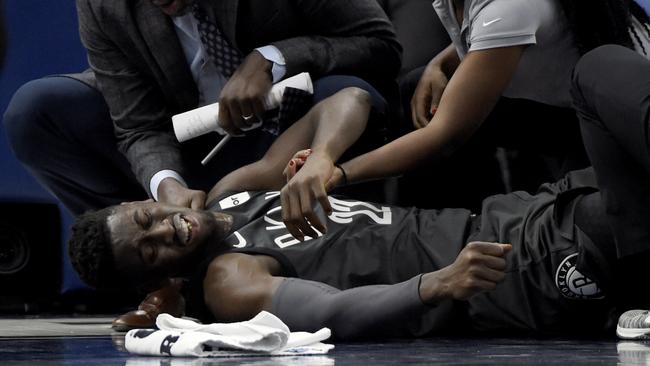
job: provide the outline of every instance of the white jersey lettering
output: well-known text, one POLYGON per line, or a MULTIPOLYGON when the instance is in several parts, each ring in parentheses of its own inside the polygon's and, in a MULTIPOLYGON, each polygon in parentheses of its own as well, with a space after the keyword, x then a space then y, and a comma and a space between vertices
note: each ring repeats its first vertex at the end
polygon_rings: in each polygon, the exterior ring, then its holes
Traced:
MULTIPOLYGON (((357 217, 365 216, 371 220, 376 224, 383 225, 392 225, 392 212, 390 207, 384 206, 378 206, 362 201, 354 201, 342 200, 331 197, 329 197, 333 210, 332 214, 327 218, 331 221, 340 224, 349 224, 357 217)), ((268 232, 282 230, 278 236, 273 237, 273 242, 280 248, 285 248, 302 243, 286 231, 286 226, 282 220, 281 215, 282 206, 276 206, 267 211, 263 218, 266 224, 265 229, 268 232)), ((233 207, 249 200, 250 196, 247 192, 243 192, 220 201, 221 206, 233 207)), ((243 248, 247 245, 247 241, 239 232, 235 232, 234 235, 238 243, 232 246, 238 248, 243 248)), ((281 192, 266 192, 264 198, 266 200, 277 198, 281 192)), ((312 227, 320 238, 324 234, 312 227)), ((305 235, 304 242, 315 239, 305 235)))
POLYGON ((337 223, 346 224, 352 222, 352 217, 358 215, 366 215, 376 223, 382 225, 390 225, 392 222, 392 213, 390 207, 383 206, 380 208, 366 202, 358 201, 348 201, 340 200, 332 197, 328 197, 333 209, 333 213, 329 217, 329 219, 337 223), (351 210, 358 207, 356 206, 360 206, 368 209, 354 210, 356 211, 351 210))
POLYGON ((242 193, 235 194, 228 197, 219 201, 219 205, 222 210, 225 210, 242 204, 250 200, 250 194, 247 192, 240 192, 242 193))

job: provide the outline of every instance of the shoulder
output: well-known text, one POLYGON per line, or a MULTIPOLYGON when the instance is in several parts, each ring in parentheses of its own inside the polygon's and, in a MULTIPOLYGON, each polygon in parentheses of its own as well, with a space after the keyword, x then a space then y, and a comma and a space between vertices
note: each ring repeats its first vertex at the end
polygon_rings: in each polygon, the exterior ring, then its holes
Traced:
POLYGON ((213 259, 207 268, 203 283, 204 290, 206 295, 210 293, 214 294, 225 295, 224 291, 229 292, 234 289, 243 289, 258 286, 266 282, 278 272, 279 263, 274 259, 270 257, 262 255, 253 255, 241 253, 227 253, 213 259))
POLYGON ((549 0, 475 0, 470 3, 467 15, 471 30, 469 36, 471 50, 475 50, 531 44, 537 43, 537 33, 544 26, 555 22, 558 16, 556 4, 549 0))
POLYGON ((76 0, 77 11, 80 23, 96 22, 101 23, 112 20, 117 21, 124 19, 132 10, 132 7, 127 0, 116 0, 112 1, 98 0, 76 0))
POLYGON ((110 14, 116 12, 121 12, 129 9, 129 5, 127 0, 116 0, 112 1, 98 0, 76 0, 76 4, 79 11, 86 11, 90 10, 95 13, 102 14, 110 14))
POLYGON ((479 20, 483 21, 487 18, 502 18, 501 24, 507 24, 520 27, 532 22, 536 24, 548 17, 554 14, 550 11, 553 7, 553 2, 546 0, 476 0, 471 2, 470 8, 468 14, 470 20, 474 25, 479 20))
POLYGON ((474 24, 479 20, 483 21, 487 18, 493 19, 502 18, 501 25, 506 24, 513 26, 522 27, 531 23, 538 24, 544 21, 556 18, 560 9, 557 1, 553 0, 474 0, 470 2, 468 14, 470 22, 474 24))
POLYGON ((203 284, 205 304, 215 318, 221 321, 239 321, 249 319, 261 311, 270 309, 270 302, 282 278, 272 276, 268 261, 263 258, 266 256, 258 256, 239 253, 227 253, 216 258, 209 264, 203 284))
POLYGON ((204 283, 215 285, 222 285, 234 282, 244 281, 264 276, 270 276, 278 273, 279 262, 271 257, 264 255, 254 255, 242 253, 227 253, 214 258, 208 266, 204 283))
POLYGON ((226 253, 213 259, 208 266, 206 274, 206 281, 210 280, 214 284, 227 282, 233 280, 228 275, 243 271, 247 271, 250 269, 259 269, 259 261, 252 255, 241 253, 226 253))

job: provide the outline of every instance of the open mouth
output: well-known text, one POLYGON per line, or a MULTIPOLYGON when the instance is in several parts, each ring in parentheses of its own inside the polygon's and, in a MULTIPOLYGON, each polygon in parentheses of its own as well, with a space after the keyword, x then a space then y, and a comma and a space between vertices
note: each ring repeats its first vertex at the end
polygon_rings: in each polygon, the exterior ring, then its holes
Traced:
POLYGON ((193 220, 190 219, 178 213, 173 216, 173 223, 175 230, 175 234, 178 240, 178 242, 184 245, 189 245, 192 239, 193 235, 193 230, 197 226, 193 224, 193 220))

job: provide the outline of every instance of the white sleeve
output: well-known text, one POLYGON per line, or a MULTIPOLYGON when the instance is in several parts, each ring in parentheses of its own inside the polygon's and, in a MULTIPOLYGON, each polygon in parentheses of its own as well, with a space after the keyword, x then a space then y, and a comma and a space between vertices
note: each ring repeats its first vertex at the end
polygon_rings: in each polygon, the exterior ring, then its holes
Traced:
POLYGON ((470 19, 469 52, 487 49, 523 45, 536 44, 536 34, 541 25, 546 21, 545 17, 552 16, 552 13, 544 11, 546 7, 534 3, 535 1, 542 2, 547 0, 492 0, 479 7, 470 10, 470 19))
POLYGON ((161 170, 152 176, 150 183, 150 191, 153 199, 158 201, 158 195, 157 191, 159 186, 162 181, 167 178, 171 178, 175 179, 179 182, 184 186, 187 187, 186 183, 183 179, 176 171, 170 170, 161 170))
POLYGON ((272 75, 273 79, 272 82, 276 83, 282 79, 286 74, 286 63, 285 59, 280 50, 276 47, 272 45, 261 47, 254 49, 261 53, 264 58, 273 63, 272 68, 272 75))

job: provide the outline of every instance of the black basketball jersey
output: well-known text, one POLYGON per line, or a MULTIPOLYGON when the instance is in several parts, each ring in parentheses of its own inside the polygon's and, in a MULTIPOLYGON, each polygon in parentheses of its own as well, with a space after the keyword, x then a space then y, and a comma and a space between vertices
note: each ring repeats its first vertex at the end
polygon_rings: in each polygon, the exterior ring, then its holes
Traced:
POLYGON ((301 243, 288 232, 281 218, 280 192, 241 192, 216 201, 209 209, 233 215, 234 219, 233 231, 225 240, 225 244, 233 251, 245 253, 269 255, 278 260, 287 276, 323 282, 340 289, 344 289, 371 284, 391 284, 406 280, 420 273, 432 271, 448 265, 453 262, 468 237, 472 213, 464 209, 424 210, 413 208, 403 208, 334 197, 329 197, 334 212, 328 217, 319 207, 317 213, 327 223, 327 233, 314 238, 308 237, 301 243))
MULTIPOLYGON (((242 192, 225 197, 214 203, 210 209, 232 215, 234 219, 233 231, 224 241, 230 251, 271 256, 281 263, 285 275, 326 283, 342 290, 363 285, 399 283, 418 274, 434 271, 452 263, 469 240, 509 243, 514 247, 507 257, 506 277, 495 290, 475 295, 462 306, 474 328, 480 330, 509 329, 559 329, 558 324, 571 325, 577 323, 566 319, 594 319, 593 314, 601 314, 603 306, 598 305, 590 313, 575 298, 599 298, 598 287, 579 272, 581 257, 590 250, 590 240, 574 225, 575 207, 581 196, 597 192, 592 170, 572 172, 557 183, 543 185, 536 196, 521 192, 493 196, 484 200, 480 217, 464 209, 424 210, 413 208, 402 208, 333 197, 329 199, 334 211, 327 219, 327 234, 299 242, 292 237, 282 222, 279 192, 242 192), (579 284, 582 292, 573 293, 579 284), (573 281, 567 285, 569 276, 573 281)), ((206 266, 202 270, 194 280, 188 304, 191 309, 188 313, 205 321, 213 321, 203 304, 202 282, 206 266)), ((439 307, 423 316, 415 334, 426 334, 443 326, 454 308, 444 309, 439 307)), ((324 214, 319 207, 318 215, 324 219, 324 214)))

